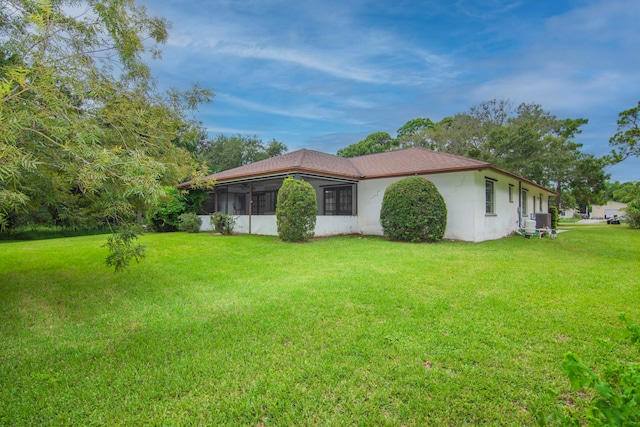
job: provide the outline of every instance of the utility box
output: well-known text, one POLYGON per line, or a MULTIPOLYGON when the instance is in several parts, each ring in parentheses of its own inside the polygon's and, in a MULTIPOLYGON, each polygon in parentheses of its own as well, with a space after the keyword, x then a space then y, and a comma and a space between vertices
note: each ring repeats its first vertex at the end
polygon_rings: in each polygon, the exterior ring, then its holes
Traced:
POLYGON ((536 224, 536 228, 539 229, 547 228, 551 228, 551 214, 549 213, 536 213, 535 216, 536 224))

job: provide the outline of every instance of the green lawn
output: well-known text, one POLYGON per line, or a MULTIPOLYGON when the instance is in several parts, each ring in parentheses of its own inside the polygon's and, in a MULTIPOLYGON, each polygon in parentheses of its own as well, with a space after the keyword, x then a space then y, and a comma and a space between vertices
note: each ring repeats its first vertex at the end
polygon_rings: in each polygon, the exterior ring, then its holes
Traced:
POLYGON ((547 414, 559 407, 582 409, 585 399, 573 392, 561 369, 563 354, 571 350, 596 370, 615 359, 638 359, 637 350, 626 343, 618 314, 624 311, 632 321, 640 322, 640 232, 625 227, 582 228, 559 234, 557 240, 512 238, 482 243, 401 244, 374 237, 344 237, 319 239, 307 244, 285 244, 272 237, 172 233, 145 235, 142 240, 149 250, 146 260, 117 275, 105 267, 104 235, 40 241, 0 243, 0 425, 433 425, 533 425, 535 412, 547 414))

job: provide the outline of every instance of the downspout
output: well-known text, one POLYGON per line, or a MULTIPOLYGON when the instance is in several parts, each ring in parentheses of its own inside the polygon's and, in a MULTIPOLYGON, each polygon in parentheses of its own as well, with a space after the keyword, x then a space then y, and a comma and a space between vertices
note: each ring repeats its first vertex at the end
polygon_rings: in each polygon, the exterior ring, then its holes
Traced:
POLYGON ((518 198, 519 202, 518 209, 518 226, 520 230, 522 227, 521 218, 522 220, 522 194, 521 181, 519 181, 518 192, 518 198))
POLYGON ((248 223, 248 234, 251 235, 252 231, 252 206, 253 202, 252 193, 253 187, 252 182, 249 182, 249 209, 248 216, 249 214, 248 223))

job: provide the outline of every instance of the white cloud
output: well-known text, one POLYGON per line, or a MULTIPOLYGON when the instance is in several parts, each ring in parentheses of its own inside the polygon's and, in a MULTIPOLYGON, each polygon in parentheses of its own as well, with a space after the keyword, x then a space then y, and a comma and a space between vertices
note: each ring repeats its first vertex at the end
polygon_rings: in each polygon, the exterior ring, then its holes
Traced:
POLYGON ((274 107, 273 104, 263 104, 239 98, 230 94, 222 93, 217 93, 217 98, 221 101, 232 105, 251 110, 271 114, 289 117, 301 118, 315 120, 330 120, 333 114, 333 110, 327 110, 310 105, 300 106, 295 106, 288 109, 284 108, 274 107))

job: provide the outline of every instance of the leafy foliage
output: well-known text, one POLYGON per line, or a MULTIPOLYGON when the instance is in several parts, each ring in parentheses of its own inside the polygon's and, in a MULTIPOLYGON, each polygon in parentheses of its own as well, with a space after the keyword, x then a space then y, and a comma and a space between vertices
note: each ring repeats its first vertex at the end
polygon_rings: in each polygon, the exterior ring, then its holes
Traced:
POLYGON ((185 213, 189 213, 198 214, 201 210, 206 194, 203 190, 199 189, 191 190, 187 192, 180 191, 173 187, 165 187, 165 196, 160 199, 153 208, 150 209, 147 215, 147 219, 154 231, 161 232, 172 232, 178 230, 180 222, 179 217, 185 213))
POLYGON ((636 229, 640 228, 640 200, 635 200, 629 203, 626 210, 627 219, 628 223, 631 228, 636 228, 636 229))
POLYGON ((549 206, 549 212, 551 215, 551 229, 555 230, 556 228, 557 230, 558 218, 558 210, 557 206, 549 206))
POLYGON ((158 45, 166 41, 168 24, 162 19, 148 16, 145 9, 129 0, 59 1, 4 0, 0 9, 0 182, 0 228, 10 226, 9 217, 43 206, 56 224, 79 228, 132 223, 138 211, 145 211, 165 194, 163 187, 191 177, 197 180, 205 174, 186 147, 192 146, 199 125, 186 115, 200 103, 209 101, 213 93, 196 86, 185 93, 172 90, 162 96, 155 93, 149 67, 141 60, 147 53, 156 58, 159 54, 158 45))
POLYGON ((611 200, 624 203, 629 203, 635 200, 640 200, 640 181, 634 181, 621 183, 617 181, 613 183, 607 183, 606 188, 606 192, 607 200, 611 200))
POLYGON ((256 136, 251 137, 239 135, 231 136, 220 135, 212 140, 202 140, 198 147, 197 154, 198 158, 207 164, 211 172, 219 172, 237 167, 283 154, 287 151, 286 145, 274 139, 267 144, 256 136))
POLYGON ((445 234, 447 218, 447 209, 443 198, 433 183, 421 177, 415 176, 396 181, 387 187, 383 198, 380 219, 384 233, 393 240, 417 242, 434 241, 441 240, 445 234))
POLYGON ((233 233, 236 222, 236 218, 232 215, 221 212, 216 212, 210 216, 210 222, 216 232, 226 235, 230 235, 233 233))
POLYGON ((397 140, 392 137, 386 132, 376 132, 367 136, 365 139, 337 151, 337 155, 343 157, 353 157, 389 151, 396 147, 397 147, 397 140))
POLYGON ((202 220, 196 213, 190 212, 181 214, 178 218, 178 231, 193 233, 198 233, 202 224, 202 220))
POLYGON ((301 179, 296 179, 292 177, 287 177, 283 182, 282 186, 278 193, 276 211, 276 217, 278 234, 281 239, 286 242, 303 242, 312 238, 314 234, 317 212, 317 199, 316 192, 310 184, 301 179))
POLYGON ((585 119, 559 119, 535 103, 515 105, 512 101, 495 99, 472 106, 468 112, 459 113, 436 123, 427 118, 412 119, 399 129, 397 138, 374 139, 373 136, 385 133, 374 133, 364 140, 338 151, 339 155, 347 157, 416 146, 485 161, 531 180, 541 185, 554 189, 562 195, 557 201, 559 207, 570 208, 602 201, 604 183, 608 178, 605 169, 609 161, 608 157, 600 158, 581 152, 582 145, 573 141, 574 136, 582 132, 580 128, 589 122, 585 119))
POLYGON ((187 204, 185 200, 176 188, 172 187, 165 187, 166 195, 158 201, 154 209, 150 210, 147 218, 154 231, 161 232, 172 232, 178 230, 179 216, 185 212, 187 208, 187 204))
POLYGON ((611 146, 615 147, 612 153, 613 160, 616 162, 622 161, 629 157, 640 157, 640 100, 637 106, 633 108, 624 111, 619 114, 619 118, 617 122, 618 126, 618 131, 609 141, 611 146))
POLYGON ((114 268, 116 272, 121 270, 128 266, 133 259, 137 262, 145 258, 146 252, 145 245, 135 244, 139 234, 138 230, 132 227, 125 227, 114 233, 109 237, 107 242, 104 246, 109 249, 109 254, 106 259, 106 266, 114 268))
MULTIPOLYGON (((557 411, 546 420, 540 420, 541 425, 583 425, 583 419, 591 426, 631 426, 640 425, 640 364, 631 362, 625 362, 613 363, 605 369, 602 377, 597 374, 572 353, 568 352, 564 357, 563 369, 572 385, 573 390, 578 391, 585 389, 590 389, 595 393, 585 414, 561 414, 557 411)), ((640 344, 640 326, 632 323, 622 314, 620 319, 626 323, 627 334, 632 344, 640 344)))
POLYGON ((337 151, 337 155, 343 157, 353 157, 390 151, 396 149, 417 146, 423 146, 420 142, 428 130, 434 128, 435 124, 430 118, 416 118, 409 121, 397 130, 397 137, 393 138, 388 132, 375 132, 369 135, 363 140, 343 148, 337 151))
POLYGON ((397 137, 400 139, 414 135, 427 129, 434 129, 435 123, 431 119, 427 118, 418 118, 410 120, 397 130, 397 137))

